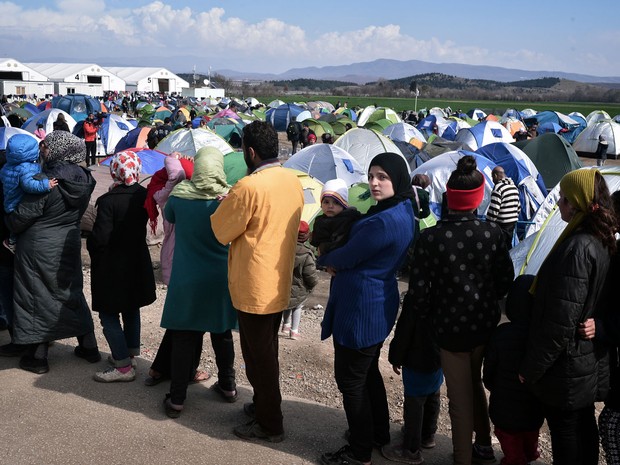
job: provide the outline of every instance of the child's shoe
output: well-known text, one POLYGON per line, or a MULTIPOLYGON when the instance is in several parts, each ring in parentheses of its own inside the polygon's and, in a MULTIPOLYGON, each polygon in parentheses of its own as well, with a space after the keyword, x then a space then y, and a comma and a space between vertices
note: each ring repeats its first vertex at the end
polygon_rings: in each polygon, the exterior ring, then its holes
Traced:
POLYGON ((435 439, 434 435, 432 435, 427 438, 422 439, 421 442, 420 446, 425 449, 430 449, 435 447, 436 445, 435 439))
POLYGON ((93 377, 95 381, 107 383, 114 382, 127 382, 134 381, 136 376, 134 368, 130 366, 129 370, 123 373, 115 367, 110 367, 105 370, 101 372, 97 372, 93 377))
POLYGON ((485 446, 475 443, 474 442, 472 449, 472 463, 477 464, 483 465, 488 464, 492 464, 496 462, 496 460, 492 446, 485 446))
MULTIPOLYGON (((113 368, 116 364, 116 362, 112 356, 113 355, 108 355, 107 361, 109 365, 113 366, 113 368)), ((134 368, 137 368, 137 359, 136 361, 135 357, 131 356, 130 359, 131 366, 134 368)))
POLYGON ((15 254, 16 250, 16 243, 14 243, 10 242, 8 238, 3 241, 3 246, 7 249, 12 253, 15 254))
POLYGON ((297 340, 300 338, 300 334, 298 331, 290 330, 289 338, 292 340, 297 340))
POLYGON ((283 323, 281 328, 281 332, 286 334, 290 333, 291 327, 291 326, 292 325, 283 323))

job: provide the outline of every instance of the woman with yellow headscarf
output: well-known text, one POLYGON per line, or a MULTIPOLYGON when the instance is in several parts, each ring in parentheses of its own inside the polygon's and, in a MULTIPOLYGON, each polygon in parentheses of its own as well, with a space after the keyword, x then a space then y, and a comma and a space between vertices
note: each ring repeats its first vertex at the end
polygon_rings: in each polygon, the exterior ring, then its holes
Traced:
POLYGON ((594 412, 594 402, 602 399, 608 384, 606 352, 595 339, 581 337, 578 330, 586 320, 595 315, 609 266, 610 254, 617 250, 614 236, 615 222, 610 194, 604 179, 598 170, 580 169, 567 174, 561 179, 558 206, 563 220, 568 223, 541 267, 533 287, 534 301, 528 349, 520 371, 520 380, 528 384, 541 401, 551 435, 554 465, 597 464, 599 451, 598 433, 594 412))

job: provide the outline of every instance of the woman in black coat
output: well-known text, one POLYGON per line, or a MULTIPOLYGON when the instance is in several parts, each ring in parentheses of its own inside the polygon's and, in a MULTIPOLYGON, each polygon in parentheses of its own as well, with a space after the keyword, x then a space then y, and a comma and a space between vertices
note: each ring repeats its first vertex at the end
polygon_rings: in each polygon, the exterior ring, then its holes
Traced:
POLYGON ((582 324, 596 313, 609 265, 610 253, 616 250, 614 235, 615 223, 609 192, 604 179, 597 170, 581 169, 569 173, 561 179, 558 205, 562 218, 568 224, 541 267, 533 286, 534 304, 527 352, 520 371, 520 379, 527 383, 541 401, 551 435, 554 465, 597 464, 599 451, 598 434, 594 412, 594 402, 603 398, 608 382, 606 349, 595 339, 582 339, 577 332, 582 324))
POLYGON ((13 343, 27 346, 27 351, 20 361, 20 368, 40 374, 48 371, 47 349, 50 341, 78 336, 79 346, 75 348, 75 355, 93 363, 100 360, 93 329, 92 317, 83 292, 83 281, 81 253, 80 220, 88 204, 95 182, 89 171, 77 165, 85 159, 86 153, 83 140, 65 131, 52 131, 42 143, 43 171, 46 177, 58 179, 58 186, 48 193, 40 195, 26 195, 11 215, 7 216, 7 224, 13 233, 18 235, 15 259, 13 343))
POLYGON ((150 256, 146 242, 146 225, 148 218, 144 205, 147 190, 138 183, 141 161, 134 152, 126 151, 115 155, 110 164, 110 172, 114 183, 110 191, 96 200, 97 215, 92 232, 87 241, 87 246, 91 257, 92 295, 93 310, 99 313, 103 331, 112 353, 109 359, 111 367, 94 375, 94 379, 101 382, 134 381, 135 374, 133 357, 140 354, 140 308, 154 302, 156 298, 154 278, 150 256), (124 323, 121 327, 120 315, 124 323))

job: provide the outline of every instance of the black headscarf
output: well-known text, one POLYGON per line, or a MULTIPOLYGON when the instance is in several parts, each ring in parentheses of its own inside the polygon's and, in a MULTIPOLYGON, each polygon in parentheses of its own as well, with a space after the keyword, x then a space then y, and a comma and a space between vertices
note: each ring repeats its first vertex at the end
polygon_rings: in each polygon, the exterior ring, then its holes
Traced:
POLYGON ((391 180, 394 192, 394 196, 380 201, 375 205, 370 207, 366 215, 370 216, 392 207, 408 199, 412 201, 412 205, 415 201, 415 197, 412 187, 408 164, 402 156, 391 152, 387 152, 378 155, 373 158, 369 166, 369 171, 372 166, 379 166, 387 173, 391 180))

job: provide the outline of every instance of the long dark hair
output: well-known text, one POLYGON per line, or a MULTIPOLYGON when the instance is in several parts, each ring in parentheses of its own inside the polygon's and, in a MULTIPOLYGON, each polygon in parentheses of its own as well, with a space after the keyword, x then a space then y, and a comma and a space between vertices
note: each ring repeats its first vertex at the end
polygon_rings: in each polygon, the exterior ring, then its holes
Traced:
POLYGON ((477 165, 475 157, 470 155, 465 155, 458 160, 456 169, 452 173, 447 183, 447 188, 459 190, 470 190, 478 188, 484 181, 484 178, 481 172, 477 170, 477 165))
POLYGON ((614 211, 614 205, 606 182, 598 170, 595 175, 594 186, 594 198, 581 227, 585 231, 597 237, 609 251, 612 254, 616 252, 616 247, 615 233, 618 229, 618 225, 617 212, 614 211))

